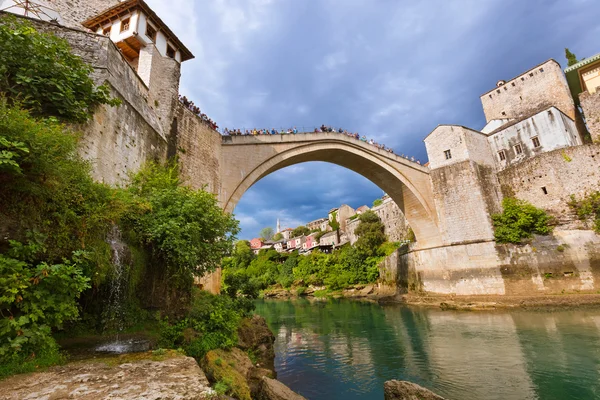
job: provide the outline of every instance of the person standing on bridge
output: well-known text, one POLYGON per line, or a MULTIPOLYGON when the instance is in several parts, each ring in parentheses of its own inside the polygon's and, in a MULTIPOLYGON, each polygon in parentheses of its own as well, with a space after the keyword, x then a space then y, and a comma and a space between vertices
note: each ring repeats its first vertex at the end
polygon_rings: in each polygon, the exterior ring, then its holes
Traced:
POLYGON ((298 132, 297 128, 295 127, 294 126, 293 133, 295 134, 299 133, 298 132))

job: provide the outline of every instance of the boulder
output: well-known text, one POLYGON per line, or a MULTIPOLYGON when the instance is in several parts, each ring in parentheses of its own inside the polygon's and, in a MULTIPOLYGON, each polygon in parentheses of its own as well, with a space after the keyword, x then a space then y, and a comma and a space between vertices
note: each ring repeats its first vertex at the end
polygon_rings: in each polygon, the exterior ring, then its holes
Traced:
POLYGON ((429 390, 411 382, 392 380, 384 383, 384 399, 387 400, 446 400, 445 399, 437 395, 429 390))
POLYGON ((262 368, 258 368, 254 367, 248 371, 247 380, 251 393, 253 398, 257 398, 259 395, 261 383, 263 377, 272 378, 274 377, 274 373, 270 370, 262 368))
POLYGON ((6 400, 37 399, 79 399, 83 400, 112 399, 130 400, 139 399, 153 400, 164 399, 197 400, 214 398, 214 392, 209 386, 208 380, 193 358, 176 355, 172 351, 163 356, 156 356, 150 352, 123 356, 116 358, 96 359, 92 361, 81 361, 49 369, 48 371, 10 377, 0 382, 0 399, 6 400))
POLYGON ((201 364, 211 382, 215 383, 221 381, 226 383, 230 388, 230 394, 241 399, 245 398, 246 391, 249 391, 252 398, 256 398, 260 389, 260 384, 263 377, 273 378, 273 372, 267 369, 255 367, 252 363, 248 355, 242 350, 238 348, 234 348, 230 350, 224 350, 220 349, 211 351, 204 357, 201 364))
POLYGON ((304 397, 298 394, 293 391, 288 387, 282 383, 274 379, 271 379, 267 377, 263 377, 260 385, 260 389, 256 398, 258 400, 306 400, 304 397))
POLYGON ((246 351, 251 351, 256 357, 256 367, 270 369, 275 377, 274 364, 275 355, 274 346, 275 337, 269 328, 264 318, 255 314, 252 318, 245 319, 241 324, 238 330, 238 347, 246 351))
POLYGON ((220 349, 210 351, 205 355, 201 361, 201 366, 210 381, 214 384, 218 382, 226 384, 229 388, 227 393, 240 400, 251 400, 251 393, 246 378, 248 374, 249 370, 253 368, 251 361, 243 351, 234 347, 229 351, 220 349))

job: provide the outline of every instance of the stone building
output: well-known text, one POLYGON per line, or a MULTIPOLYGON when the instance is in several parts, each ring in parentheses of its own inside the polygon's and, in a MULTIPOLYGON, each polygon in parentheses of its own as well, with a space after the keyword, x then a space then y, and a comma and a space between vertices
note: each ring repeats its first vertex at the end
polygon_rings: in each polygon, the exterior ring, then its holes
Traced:
POLYGON ((287 249, 302 249, 302 247, 306 240, 306 237, 304 235, 292 238, 291 238, 287 240, 287 249))
POLYGON ((82 25, 95 33, 109 37, 117 46, 125 58, 136 71, 145 84, 149 87, 152 74, 153 62, 153 57, 167 57, 175 60, 179 63, 192 59, 194 56, 169 28, 143 0, 128 0, 119 3, 84 21, 82 25))
POLYGON ((565 73, 571 90, 571 93, 576 103, 580 105, 584 115, 586 124, 592 141, 600 144, 600 53, 581 61, 565 69, 565 73))
POLYGON ((306 251, 311 249, 319 245, 319 241, 317 240, 316 239, 317 233, 313 233, 306 236, 305 241, 302 245, 302 249, 306 251))
POLYGON ((316 229, 324 231, 327 229, 322 229, 325 225, 325 228, 328 224, 327 225, 328 219, 326 218, 321 218, 310 222, 306 224, 306 227, 311 230, 315 230, 316 229))
POLYGON ((281 240, 274 242, 274 244, 273 245, 275 250, 280 253, 284 252, 287 248, 287 240, 285 239, 281 239, 281 240))
POLYGON ((324 234, 319 240, 319 245, 322 246, 337 246, 339 243, 338 232, 334 231, 324 234))
MULTIPOLYGON (((375 212, 384 226, 384 231, 390 242, 398 242, 406 239, 409 230, 409 226, 404 215, 396 203, 388 196, 384 196, 382 204, 372 208, 371 211, 375 212)), ((345 233, 349 242, 353 244, 359 239, 354 233, 360 222, 359 218, 349 218, 346 225, 347 229, 345 233)))
MULTIPOLYGON (((436 207, 440 220, 440 228, 445 242, 450 244, 476 240, 493 240, 493 228, 490 215, 501 211, 500 204, 504 196, 497 174, 510 167, 521 164, 542 154, 558 151, 583 144, 582 129, 577 126, 578 113, 565 77, 558 63, 553 60, 549 60, 509 81, 499 81, 496 88, 482 95, 481 99, 487 123, 481 131, 454 125, 440 125, 425 138, 436 207)), ((542 194, 547 195, 548 187, 542 187, 542 194)))
POLYGON ((288 240, 291 238, 293 231, 294 230, 290 228, 286 228, 282 230, 280 232, 283 238, 283 239, 288 240))
POLYGON ((329 211, 328 220, 332 221, 335 215, 341 231, 344 232, 346 231, 346 220, 350 217, 356 214, 356 211, 351 207, 343 203, 339 208, 334 208, 329 211))
POLYGON ((577 114, 572 96, 565 77, 559 63, 551 59, 507 81, 501 80, 497 82, 496 87, 485 93, 480 97, 486 119, 488 123, 495 120, 511 119, 512 120, 530 116, 553 105, 574 121, 577 114))

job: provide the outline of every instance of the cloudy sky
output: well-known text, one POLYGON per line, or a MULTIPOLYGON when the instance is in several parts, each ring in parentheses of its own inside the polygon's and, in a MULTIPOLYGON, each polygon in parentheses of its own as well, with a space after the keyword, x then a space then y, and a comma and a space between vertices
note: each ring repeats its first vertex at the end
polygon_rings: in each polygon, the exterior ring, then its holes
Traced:
MULTIPOLYGON (((423 138, 439 124, 460 124, 480 130, 485 121, 478 96, 492 88, 498 80, 511 78, 550 58, 554 58, 565 67, 564 48, 569 47, 580 59, 600 52, 600 1, 593 0, 263 0, 146 0, 197 57, 184 64, 181 90, 222 127, 237 128, 333 125, 364 134, 391 147, 398 153, 410 154, 426 162, 423 138)), ((253 186, 242 198, 235 211, 242 228, 241 238, 252 238, 265 226, 274 226, 278 217, 283 225, 292 227, 326 215, 329 209, 342 203, 357 207, 381 196, 382 191, 361 176, 337 166, 323 163, 305 163, 286 168, 270 175, 253 186)))

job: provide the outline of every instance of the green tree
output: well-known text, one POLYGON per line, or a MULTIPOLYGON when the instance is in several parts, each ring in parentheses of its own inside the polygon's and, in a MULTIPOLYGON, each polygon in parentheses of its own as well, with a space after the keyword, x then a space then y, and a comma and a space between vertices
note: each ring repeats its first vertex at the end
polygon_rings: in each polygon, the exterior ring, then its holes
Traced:
POLYGON ((568 62, 568 66, 571 66, 576 64, 579 62, 575 54, 571 52, 568 48, 565 48, 565 56, 568 62))
POLYGON ((387 239, 384 232, 384 226, 375 212, 369 210, 359 216, 360 222, 354 233, 359 237, 354 246, 366 257, 377 256, 377 252, 379 248, 387 239))
POLYGON ((282 239, 283 239, 283 235, 280 231, 280 233, 276 233, 273 237, 272 240, 274 241, 278 241, 282 239))
POLYGON ((510 197, 504 199, 502 203, 503 209, 503 213, 492 215, 492 219, 495 230, 495 238, 498 243, 520 243, 524 239, 530 238, 534 234, 546 235, 550 233, 552 229, 549 223, 551 218, 544 210, 540 209, 525 201, 510 197))
POLYGON ((101 104, 118 105, 121 101, 111 98, 109 87, 105 85, 96 87, 90 76, 94 69, 72 53, 68 42, 53 35, 39 32, 28 22, 13 17, 3 16, 0 26, 0 91, 38 116, 55 116, 67 121, 84 122, 92 116, 94 107, 101 104))
POLYGON ((381 199, 377 199, 373 201, 373 207, 376 207, 382 204, 383 202, 383 200, 381 199))
POLYGON ((267 241, 271 240, 273 238, 274 232, 273 228, 269 227, 266 227, 261 230, 259 235, 262 240, 267 241))
POLYGON ((239 232, 238 223, 231 214, 226 213, 220 208, 215 195, 203 190, 194 190, 181 184, 177 166, 173 165, 162 166, 151 162, 133 178, 129 191, 135 196, 142 198, 149 206, 149 211, 130 219, 129 224, 138 234, 141 242, 148 247, 155 258, 164 263, 171 275, 189 282, 194 275, 201 276, 219 266, 222 258, 231 252, 235 236, 239 232))
POLYGON ((295 228, 292 233, 292 237, 296 237, 310 234, 310 229, 305 226, 299 226, 295 228))

